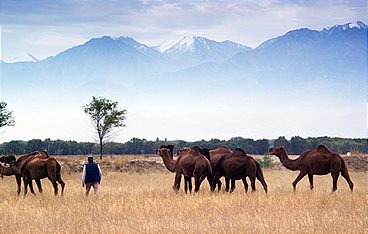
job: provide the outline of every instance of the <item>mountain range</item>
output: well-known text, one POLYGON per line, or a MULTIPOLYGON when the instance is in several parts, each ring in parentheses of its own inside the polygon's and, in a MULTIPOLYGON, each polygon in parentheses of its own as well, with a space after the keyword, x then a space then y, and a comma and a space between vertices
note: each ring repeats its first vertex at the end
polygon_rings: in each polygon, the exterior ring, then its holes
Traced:
POLYGON ((181 139, 185 135, 194 139, 215 137, 226 138, 238 135, 254 138, 258 136, 277 136, 303 133, 307 136, 366 136, 367 80, 367 25, 360 22, 329 27, 319 31, 306 28, 296 29, 266 41, 254 48, 230 41, 219 42, 201 37, 184 37, 176 42, 159 46, 148 46, 129 37, 108 37, 95 38, 40 61, 11 63, 1 62, 1 100, 6 102, 16 118, 16 126, 9 129, 5 134, 11 139, 31 139, 35 137, 73 139, 85 139, 91 126, 81 107, 91 101, 91 96, 103 96, 115 101, 128 110, 127 128, 124 128, 124 136, 152 139, 161 138, 181 139))
MULTIPOLYGON (((256 85, 263 87, 270 87, 274 84, 281 84, 291 87, 303 86, 305 83, 336 84, 341 88, 347 85, 353 90, 365 85, 367 74, 367 24, 359 22, 333 26, 320 31, 303 28, 290 31, 283 35, 266 41, 254 48, 227 40, 219 42, 202 37, 184 37, 161 52, 159 47, 145 45, 129 37, 122 37, 114 38, 107 36, 92 39, 81 45, 68 49, 63 52, 40 61, 8 63, 2 62, 2 83, 5 95, 9 95, 27 90, 40 88, 44 90, 77 90, 84 87, 92 87, 91 92, 101 90, 101 84, 127 91, 136 90, 144 91, 152 87, 167 86, 171 89, 179 89, 189 83, 199 85, 203 85, 210 89, 220 86, 229 88, 225 90, 252 88, 256 85)), ((355 94, 363 95, 359 90, 355 94)))

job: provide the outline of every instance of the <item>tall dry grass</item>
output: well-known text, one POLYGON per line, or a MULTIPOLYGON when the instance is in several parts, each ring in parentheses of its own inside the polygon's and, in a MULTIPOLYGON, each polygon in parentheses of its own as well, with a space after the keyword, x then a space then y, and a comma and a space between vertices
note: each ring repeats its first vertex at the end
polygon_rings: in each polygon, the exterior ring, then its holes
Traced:
POLYGON ((175 193, 171 188, 174 175, 168 172, 162 173, 136 174, 110 172, 104 175, 99 194, 85 197, 81 184, 81 174, 62 175, 66 184, 65 195, 61 197, 54 197, 49 180, 43 180, 44 194, 35 196, 30 194, 25 198, 17 198, 15 179, 11 177, 6 177, 0 183, 0 233, 7 233, 368 233, 368 182, 366 173, 351 173, 351 177, 355 185, 355 190, 351 194, 344 179, 340 176, 337 193, 331 193, 331 176, 315 177, 315 191, 309 191, 307 177, 298 184, 297 192, 293 193, 291 183, 298 173, 285 170, 277 171, 265 170, 265 177, 269 187, 269 193, 265 194, 257 181, 257 192, 245 194, 241 182, 237 182, 237 188, 233 194, 217 193, 210 193, 207 181, 204 181, 198 194, 175 193))

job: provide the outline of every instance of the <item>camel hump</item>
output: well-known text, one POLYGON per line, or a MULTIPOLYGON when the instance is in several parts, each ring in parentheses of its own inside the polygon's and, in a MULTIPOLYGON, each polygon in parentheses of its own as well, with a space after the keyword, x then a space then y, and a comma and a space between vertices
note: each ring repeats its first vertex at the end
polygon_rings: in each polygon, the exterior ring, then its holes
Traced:
POLYGON ((41 151, 38 153, 45 154, 48 158, 49 156, 49 155, 47 151, 41 151))
POLYGON ((239 154, 243 156, 247 156, 246 152, 242 149, 241 148, 237 148, 234 150, 234 154, 235 153, 239 154))
POLYGON ((318 145, 317 148, 318 153, 319 152, 326 153, 332 153, 332 151, 324 145, 318 145))
POLYGON ((31 153, 30 153, 24 156, 27 156, 25 157, 36 155, 40 153, 39 151, 35 151, 31 153))
POLYGON ((222 145, 223 146, 219 146, 218 149, 223 149, 230 150, 229 147, 222 145))

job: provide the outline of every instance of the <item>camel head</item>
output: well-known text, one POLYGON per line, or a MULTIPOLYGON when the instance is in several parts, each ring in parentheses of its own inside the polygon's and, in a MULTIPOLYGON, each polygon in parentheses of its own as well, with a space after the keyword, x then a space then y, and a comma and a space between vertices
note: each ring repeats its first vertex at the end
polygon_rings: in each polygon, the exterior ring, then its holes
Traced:
POLYGON ((0 157, 0 162, 5 164, 9 164, 9 165, 14 162, 16 161, 15 155, 11 154, 12 155, 8 155, 0 157))
POLYGON ((210 150, 206 148, 202 148, 198 146, 194 146, 193 149, 194 149, 198 152, 204 156, 209 160, 210 160, 210 152, 209 152, 210 150))
POLYGON ((270 155, 274 155, 278 157, 279 157, 284 154, 288 154, 287 153, 284 147, 282 146, 278 146, 280 147, 274 147, 269 149, 269 151, 268 151, 270 155))
POLYGON ((184 147, 182 148, 177 151, 177 155, 179 155, 184 152, 186 152, 192 149, 189 147, 184 147))
POLYGON ((170 154, 171 158, 173 158, 174 146, 175 145, 170 144, 168 145, 162 145, 158 148, 161 149, 166 148, 170 150, 170 154))
POLYGON ((163 158, 169 158, 171 157, 171 153, 170 149, 166 148, 160 148, 162 149, 158 149, 157 152, 158 155, 163 158))

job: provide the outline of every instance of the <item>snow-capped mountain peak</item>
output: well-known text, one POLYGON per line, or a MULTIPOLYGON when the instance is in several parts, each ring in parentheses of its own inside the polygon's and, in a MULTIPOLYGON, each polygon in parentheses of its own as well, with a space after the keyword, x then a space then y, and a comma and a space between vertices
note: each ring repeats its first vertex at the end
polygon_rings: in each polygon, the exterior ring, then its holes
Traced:
POLYGON ((229 41, 219 42, 202 37, 194 36, 185 36, 173 45, 164 51, 163 53, 171 57, 184 57, 196 60, 200 59, 206 61, 222 61, 227 59, 240 52, 251 49, 246 46, 229 41))
POLYGON ((345 30, 354 28, 363 29, 367 29, 367 25, 360 21, 357 21, 353 23, 350 22, 342 25, 337 25, 330 27, 324 28, 323 32, 324 31, 327 31, 339 29, 337 30, 345 30))

